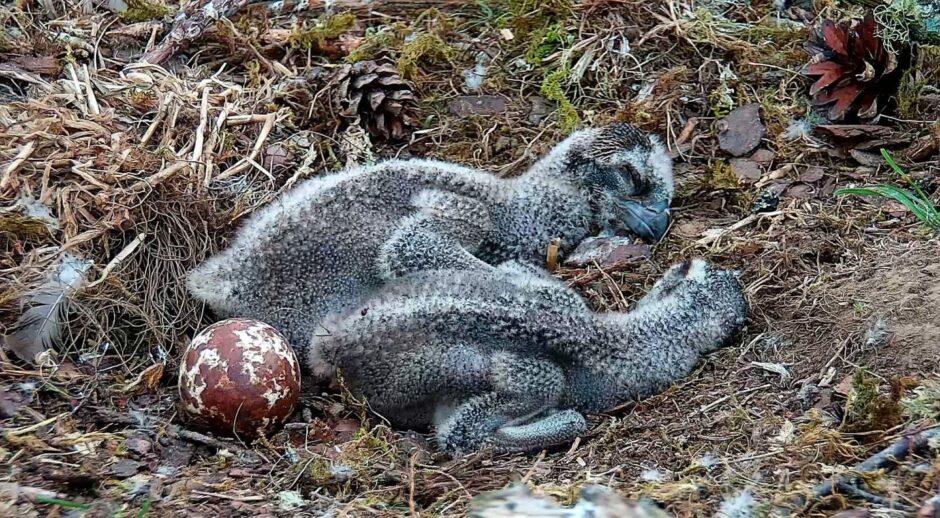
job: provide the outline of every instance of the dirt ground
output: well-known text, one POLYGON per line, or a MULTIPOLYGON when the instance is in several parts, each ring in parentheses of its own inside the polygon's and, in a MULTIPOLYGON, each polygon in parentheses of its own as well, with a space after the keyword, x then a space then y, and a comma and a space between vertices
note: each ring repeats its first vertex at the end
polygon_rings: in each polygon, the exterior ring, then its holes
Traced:
POLYGON ((929 447, 882 472, 858 475, 861 490, 795 501, 821 483, 848 476, 850 468, 911 433, 935 428, 940 410, 940 268, 937 236, 899 202, 834 194, 841 187, 886 183, 905 186, 877 153, 885 146, 935 200, 938 128, 929 89, 910 99, 897 96, 881 117, 862 126, 860 139, 835 136, 808 101, 803 44, 820 21, 863 15, 855 2, 818 1, 779 12, 770 1, 486 2, 457 9, 454 3, 381 3, 340 24, 314 3, 293 14, 258 5, 219 22, 160 65, 133 65, 169 33, 176 2, 137 3, 169 9, 121 14, 89 1, 87 10, 62 3, 26 1, 0 7, 0 110, 3 174, 0 186, 0 330, 11 334, 28 298, 44 285, 64 251, 89 261, 88 275, 67 296, 58 351, 34 365, 5 350, 0 362, 0 513, 7 516, 463 516, 472 498, 519 480, 567 504, 585 483, 600 483, 631 499, 648 498, 676 517, 712 516, 731 498, 752 502, 744 516, 765 516, 789 508, 798 516, 831 516, 848 509, 873 516, 911 516, 940 489, 940 457, 929 447), (452 461, 436 452, 431 437, 390 428, 358 402, 326 387, 304 386, 301 408, 281 432, 254 444, 200 434, 177 413, 177 355, 193 333, 213 320, 182 287, 184 272, 220 248, 245 216, 305 178, 385 157, 431 156, 511 176, 523 170, 575 127, 616 121, 630 122, 662 136, 675 158, 677 189, 672 228, 648 255, 612 265, 560 269, 557 273, 601 311, 626 310, 673 262, 699 256, 740 271, 751 307, 748 329, 728 346, 708 356, 690 377, 659 395, 591 417, 591 431, 575 443, 533 455, 478 454, 452 461), (402 143, 371 137, 335 109, 336 83, 312 70, 382 56, 391 59, 413 87, 420 113, 420 126, 402 143), (748 104, 757 104, 766 133, 742 165, 720 148, 721 120, 748 104), (914 147, 934 142, 933 153, 914 154, 914 147), (478 89, 467 82, 475 69, 482 79, 478 89))

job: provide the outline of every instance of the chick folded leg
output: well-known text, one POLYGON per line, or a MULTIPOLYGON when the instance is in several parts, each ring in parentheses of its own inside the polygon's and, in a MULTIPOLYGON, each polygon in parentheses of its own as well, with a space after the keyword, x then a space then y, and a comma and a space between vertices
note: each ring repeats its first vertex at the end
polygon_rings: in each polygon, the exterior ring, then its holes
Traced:
POLYGON ((570 441, 586 431, 586 422, 580 414, 573 410, 554 411, 550 409, 538 408, 535 401, 519 396, 512 396, 489 393, 471 399, 456 409, 452 415, 437 427, 437 442, 444 451, 456 456, 489 447, 500 453, 526 452, 541 449, 570 441), (523 424, 514 424, 533 414, 548 413, 546 417, 533 419, 523 424))
POLYGON ((489 381, 494 391, 468 399, 438 426, 437 434, 439 443, 444 450, 456 455, 491 446, 498 452, 521 452, 539 449, 572 440, 585 431, 586 425, 582 415, 570 410, 557 411, 557 406, 565 391, 565 375, 559 365, 547 359, 502 352, 493 355, 489 381))
POLYGON ((384 244, 379 254, 378 263, 381 273, 387 278, 396 278, 410 273, 434 269, 489 269, 494 268, 473 255, 492 227, 486 207, 479 201, 449 192, 428 190, 421 193, 412 201, 417 213, 403 219, 394 233, 384 244))

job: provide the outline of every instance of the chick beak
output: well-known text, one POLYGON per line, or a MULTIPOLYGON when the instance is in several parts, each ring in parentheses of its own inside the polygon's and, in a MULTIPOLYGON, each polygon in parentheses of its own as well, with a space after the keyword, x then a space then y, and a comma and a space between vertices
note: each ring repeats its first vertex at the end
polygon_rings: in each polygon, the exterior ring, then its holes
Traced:
POLYGON ((620 218, 622 222, 632 233, 645 240, 652 243, 660 241, 668 229, 670 221, 670 211, 666 202, 657 202, 650 205, 645 205, 632 200, 626 200, 616 203, 622 211, 620 218))

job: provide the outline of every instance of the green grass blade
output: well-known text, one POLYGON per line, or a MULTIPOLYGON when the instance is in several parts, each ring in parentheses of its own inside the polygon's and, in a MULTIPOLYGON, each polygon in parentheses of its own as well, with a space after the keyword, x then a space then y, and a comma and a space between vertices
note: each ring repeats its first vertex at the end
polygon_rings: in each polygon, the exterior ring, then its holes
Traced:
POLYGON ((917 219, 933 228, 940 228, 940 212, 927 200, 919 198, 909 191, 890 185, 877 185, 877 186, 857 188, 846 188, 837 190, 835 195, 853 195, 873 197, 884 197, 897 201, 903 205, 914 214, 917 219))
POLYGON ((900 167, 887 149, 883 148, 879 150, 891 169, 913 188, 922 199, 929 200, 929 198, 919 185, 904 169, 900 167))
POLYGON ((90 508, 89 505, 68 500, 40 495, 36 495, 36 501, 43 504, 54 505, 66 508, 73 509, 86 510, 90 508))

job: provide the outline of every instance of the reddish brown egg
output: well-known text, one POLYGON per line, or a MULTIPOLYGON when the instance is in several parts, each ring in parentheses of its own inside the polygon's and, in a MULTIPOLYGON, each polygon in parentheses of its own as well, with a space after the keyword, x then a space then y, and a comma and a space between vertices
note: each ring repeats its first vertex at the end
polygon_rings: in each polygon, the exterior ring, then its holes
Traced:
POLYGON ((299 363, 293 350, 285 338, 271 326, 258 321, 238 318, 225 320, 211 325, 196 336, 185 350, 180 368, 179 389, 183 409, 197 425, 217 433, 252 438, 272 432, 281 425, 296 409, 300 392, 300 378, 299 363))

